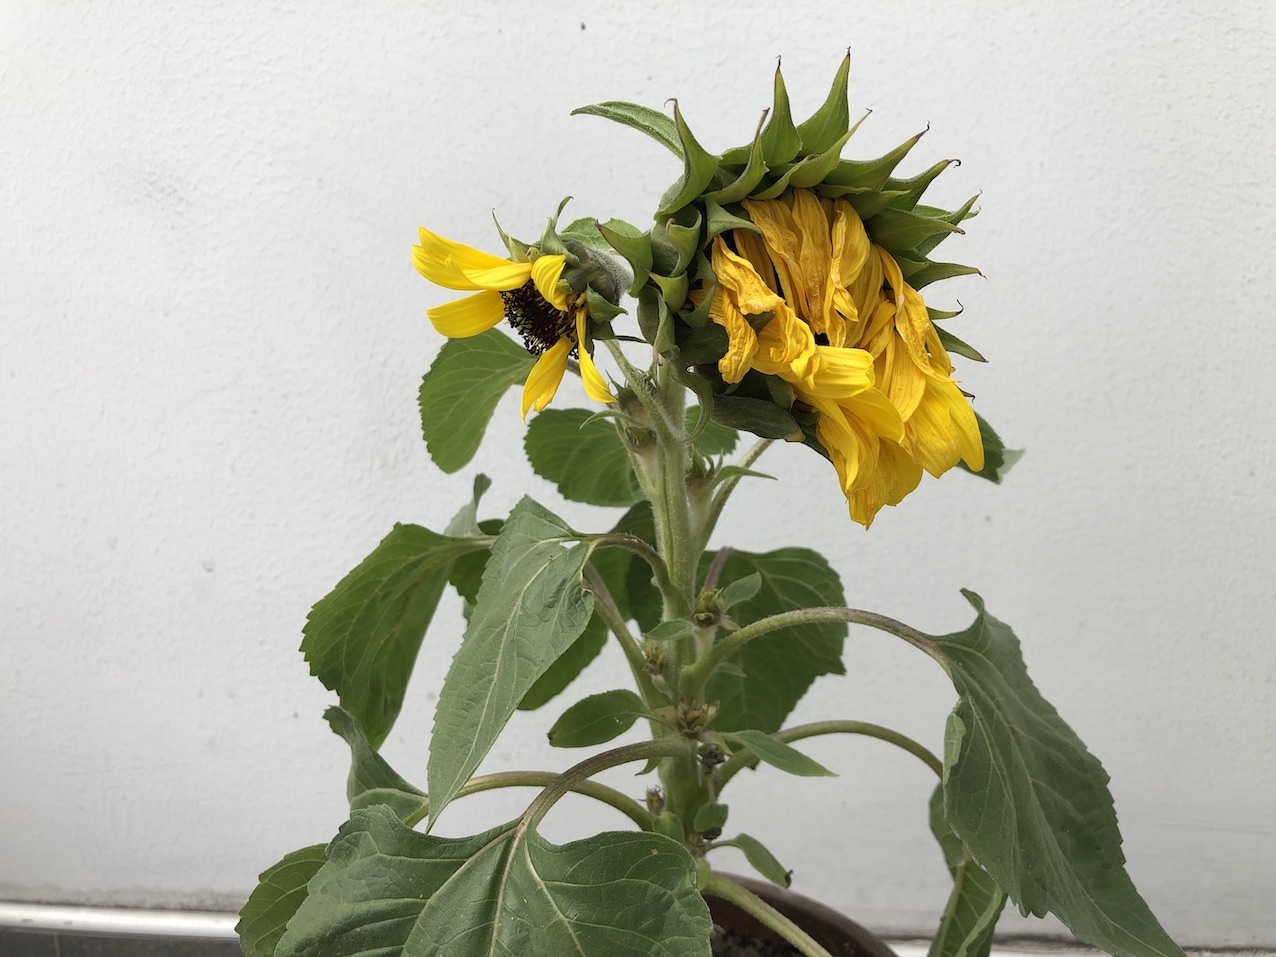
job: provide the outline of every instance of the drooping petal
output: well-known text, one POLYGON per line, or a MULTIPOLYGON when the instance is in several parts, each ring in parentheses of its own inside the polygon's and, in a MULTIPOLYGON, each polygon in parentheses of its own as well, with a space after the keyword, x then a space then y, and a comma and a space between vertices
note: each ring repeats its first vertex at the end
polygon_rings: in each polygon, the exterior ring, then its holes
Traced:
POLYGON ((530 275, 542 297, 560 312, 567 310, 567 295, 558 287, 565 264, 565 257, 561 255, 541 255, 531 266, 530 275))
POLYGON ((870 388, 874 383, 873 357, 865 350, 837 348, 830 346, 817 346, 818 361, 810 383, 812 390, 834 399, 846 398, 870 388))
POLYGON ((585 345, 585 339, 587 319, 585 311, 581 309, 576 312, 576 330, 579 362, 583 384, 587 395, 595 401, 607 403, 616 401, 605 380, 595 364, 585 345))
POLYGON ((502 291, 511 291, 526 284, 531 274, 532 268, 530 264, 509 262, 502 261, 499 265, 477 269, 460 267, 461 274, 477 288, 502 291))
POLYGON ((567 360, 573 344, 569 338, 565 336, 542 354, 530 372, 525 382, 522 395, 521 414, 524 422, 529 411, 542 411, 552 400, 560 385, 567 366, 567 360))
POLYGON ((421 242, 413 248, 414 267, 427 279, 446 288, 461 290, 489 289, 506 291, 517 288, 526 282, 530 275, 530 264, 516 263, 450 240, 422 228, 419 232, 421 242))
MULTIPOLYGON (((738 383, 750 368, 758 349, 758 336, 743 316, 726 290, 719 288, 709 307, 710 320, 726 329, 728 337, 727 353, 718 362, 719 372, 727 383, 738 383)), ((704 292, 697 291, 692 293, 692 301, 698 304, 703 301, 704 292)))
POLYGON ((510 261, 494 255, 445 238, 422 227, 419 231, 420 247, 428 257, 439 260, 452 259, 461 269, 476 270, 496 268, 510 261))
POLYGON ((449 338, 467 338, 481 333, 493 327, 501 321, 504 315, 504 304, 499 292, 485 290, 427 310, 427 315, 437 332, 449 338))

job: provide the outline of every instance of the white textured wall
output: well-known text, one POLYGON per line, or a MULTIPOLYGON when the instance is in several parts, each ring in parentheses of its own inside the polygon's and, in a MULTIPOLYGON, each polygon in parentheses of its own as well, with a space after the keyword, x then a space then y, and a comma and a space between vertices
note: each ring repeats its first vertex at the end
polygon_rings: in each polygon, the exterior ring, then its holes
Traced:
MULTIPOLYGON (((1276 244, 1276 6, 1259 3, 908 3, 701 4, 423 3, 254 5, 211 3, 0 4, 0 610, 0 898, 234 907, 261 869, 291 848, 327 839, 343 817, 344 747, 318 718, 328 700, 295 651, 305 611, 400 518, 438 527, 466 495, 475 468, 497 477, 489 504, 507 509, 526 488, 579 523, 590 521, 514 461, 522 433, 511 398, 473 469, 448 477, 433 469, 418 438, 415 387, 439 344, 422 311, 449 296, 415 275, 408 254, 418 223, 495 250, 488 210, 527 236, 568 192, 575 212, 644 219, 678 171, 659 146, 570 109, 602 98, 659 105, 676 94, 702 142, 717 149, 746 140, 769 97, 774 56, 781 53, 797 111, 817 105, 847 44, 854 54, 852 105, 875 110, 851 146, 872 156, 932 123, 908 169, 954 154, 966 164, 941 178, 936 195, 952 203, 982 189, 982 215, 944 249, 987 274, 927 290, 967 307, 959 331, 993 360, 965 375, 987 417, 1029 454, 1001 489, 954 474, 884 514, 868 535, 846 521, 831 472, 804 449, 779 448, 765 465, 784 480, 743 490, 721 542, 759 549, 800 542, 824 549, 844 575, 850 598, 936 631, 963 628, 970 614, 957 589, 971 585, 1021 634, 1035 679, 1111 771, 1133 875, 1171 931, 1186 943, 1276 944, 1276 716, 1273 570, 1276 244)), ((733 799, 735 818, 797 869, 798 885, 886 929, 928 932, 945 896, 945 876, 925 827, 926 773, 876 742, 832 741, 811 749, 845 774, 811 784, 760 771, 755 811, 733 799)), ((889 722, 937 746, 952 695, 937 667, 889 638, 859 629, 849 642, 849 679, 826 681, 803 710, 889 722)), ((390 753, 406 776, 423 781, 429 709, 460 627, 455 604, 444 605, 390 753)), ((519 717, 491 766, 569 761, 541 746, 545 716, 519 717)), ((475 829, 510 811, 483 797, 454 806, 450 828, 475 829)), ((556 834, 616 819, 583 808, 551 825, 556 834)), ((596 690, 619 679, 614 654, 590 674, 596 690)))

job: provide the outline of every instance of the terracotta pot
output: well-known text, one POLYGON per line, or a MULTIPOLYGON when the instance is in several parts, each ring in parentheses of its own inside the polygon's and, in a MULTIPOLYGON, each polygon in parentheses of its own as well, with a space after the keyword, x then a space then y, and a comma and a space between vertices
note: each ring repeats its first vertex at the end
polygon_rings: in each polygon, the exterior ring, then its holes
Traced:
MULTIPOLYGON (((814 900, 778 887, 770 882, 733 875, 725 875, 745 887, 789 918, 835 957, 899 957, 886 943, 870 931, 836 911, 814 900)), ((731 903, 714 897, 706 897, 715 924, 763 941, 780 942, 783 938, 731 903)))

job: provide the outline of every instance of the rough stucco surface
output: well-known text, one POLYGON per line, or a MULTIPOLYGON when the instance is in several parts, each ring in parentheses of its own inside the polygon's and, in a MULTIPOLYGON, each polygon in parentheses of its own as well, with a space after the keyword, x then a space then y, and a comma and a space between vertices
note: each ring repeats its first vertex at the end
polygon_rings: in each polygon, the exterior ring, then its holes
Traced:
MULTIPOLYGON (((1133 878, 1184 944, 1275 945, 1276 593, 1273 587, 1276 329, 1269 314, 1276 284, 1276 16, 1271 5, 926 3, 699 6, 660 0, 643 4, 272 4, 0 4, 0 474, 1 478, 0 898, 234 908, 264 867, 292 848, 326 840, 343 818, 344 748, 318 717, 329 699, 294 651, 306 610, 399 519, 442 526, 481 469, 496 477, 489 506, 504 511, 527 489, 578 524, 596 527, 585 509, 564 504, 517 459, 521 428, 511 396, 471 469, 442 476, 420 444, 414 391, 438 344, 422 310, 449 297, 414 275, 408 255, 418 224, 493 249, 492 208, 515 233, 533 234, 565 193, 574 212, 643 220, 678 171, 659 147, 571 108, 621 98, 658 106, 675 94, 702 142, 718 149, 746 139, 768 101, 774 56, 782 54, 796 111, 818 104, 846 44, 853 50, 852 106, 874 110, 849 149, 874 156, 931 123, 907 170, 953 155, 966 161, 936 186, 948 204, 982 189, 982 215, 944 249, 987 275, 932 287, 931 299, 966 307, 958 331, 993 360, 964 376, 983 413, 1029 455, 1000 489, 953 474, 883 514, 869 534, 847 522, 830 470, 803 448, 778 448, 764 464, 782 482, 745 487, 718 542, 757 550, 800 542, 825 551, 844 575, 849 598, 938 632, 963 627, 970 614, 957 589, 972 586, 1020 633, 1034 678, 1111 772, 1133 878)), ((827 741, 810 749, 843 776, 811 783, 760 771, 732 815, 795 868, 797 886, 885 930, 929 933, 946 893, 944 870, 925 827, 925 769, 873 742, 827 741)), ((848 678, 820 683, 798 717, 827 713, 889 723, 937 747, 953 693, 936 667, 885 637, 857 630, 848 644, 848 678)), ((459 608, 445 602, 388 755, 409 778, 423 779, 431 705, 460 631, 459 608)), ((486 767, 568 764, 542 744, 546 715, 518 716, 486 767)), ((440 828, 468 833, 512 812, 518 797, 458 802, 440 828)), ((551 837, 619 823, 609 812, 582 806, 550 820, 551 837)), ((622 680, 612 653, 583 678, 597 691, 622 680)), ((1015 917, 1007 929, 1053 930, 1015 917)))

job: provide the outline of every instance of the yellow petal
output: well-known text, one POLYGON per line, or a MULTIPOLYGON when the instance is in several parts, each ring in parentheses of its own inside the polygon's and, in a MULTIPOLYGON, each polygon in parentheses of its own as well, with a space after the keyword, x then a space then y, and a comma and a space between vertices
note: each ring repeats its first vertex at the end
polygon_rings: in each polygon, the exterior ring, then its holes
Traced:
POLYGON ((752 366, 762 372, 779 376, 810 391, 814 391, 812 377, 817 364, 817 349, 811 328, 797 317, 787 303, 782 300, 776 304, 774 316, 757 334, 758 349, 752 366))
POLYGON ((565 257, 561 255, 541 255, 531 266, 530 275, 542 297, 556 309, 563 311, 567 310, 567 295, 558 287, 565 264, 565 257))
POLYGON ((812 389, 821 395, 836 399, 848 397, 870 388, 874 383, 873 357, 867 352, 860 349, 835 348, 831 346, 816 346, 818 358, 810 384, 812 389))
POLYGON ((499 265, 478 269, 460 267, 459 271, 475 288, 492 290, 507 291, 517 289, 526 284, 533 268, 530 264, 501 261, 499 265))
POLYGON ((588 396, 595 401, 607 403, 616 401, 607 384, 591 357, 585 346, 586 314, 583 309, 576 312, 576 325, 579 361, 583 385, 588 396))
POLYGON ((564 336, 541 355, 526 379, 522 395, 521 414, 524 422, 530 410, 541 411, 546 407, 556 394, 566 369, 568 355, 573 345, 570 339, 564 336))
POLYGON ((710 320, 726 329, 728 337, 727 353, 719 360, 719 370, 726 382, 731 383, 739 382, 750 368, 758 349, 758 336, 743 316, 726 290, 719 288, 708 308, 710 320))
POLYGON ((904 421, 888 397, 877 388, 870 388, 840 401, 842 406, 849 413, 849 417, 859 421, 874 434, 898 444, 905 436, 905 426, 904 421))
POLYGON ((500 322, 504 315, 504 304, 499 292, 485 290, 474 295, 468 296, 443 305, 427 309, 427 315, 437 331, 448 338, 467 338, 486 331, 500 322))
POLYGON ((452 259, 461 269, 472 270, 479 270, 495 268, 508 263, 506 259, 475 249, 464 244, 449 240, 422 227, 419 231, 420 248, 427 257, 437 260, 452 259))

